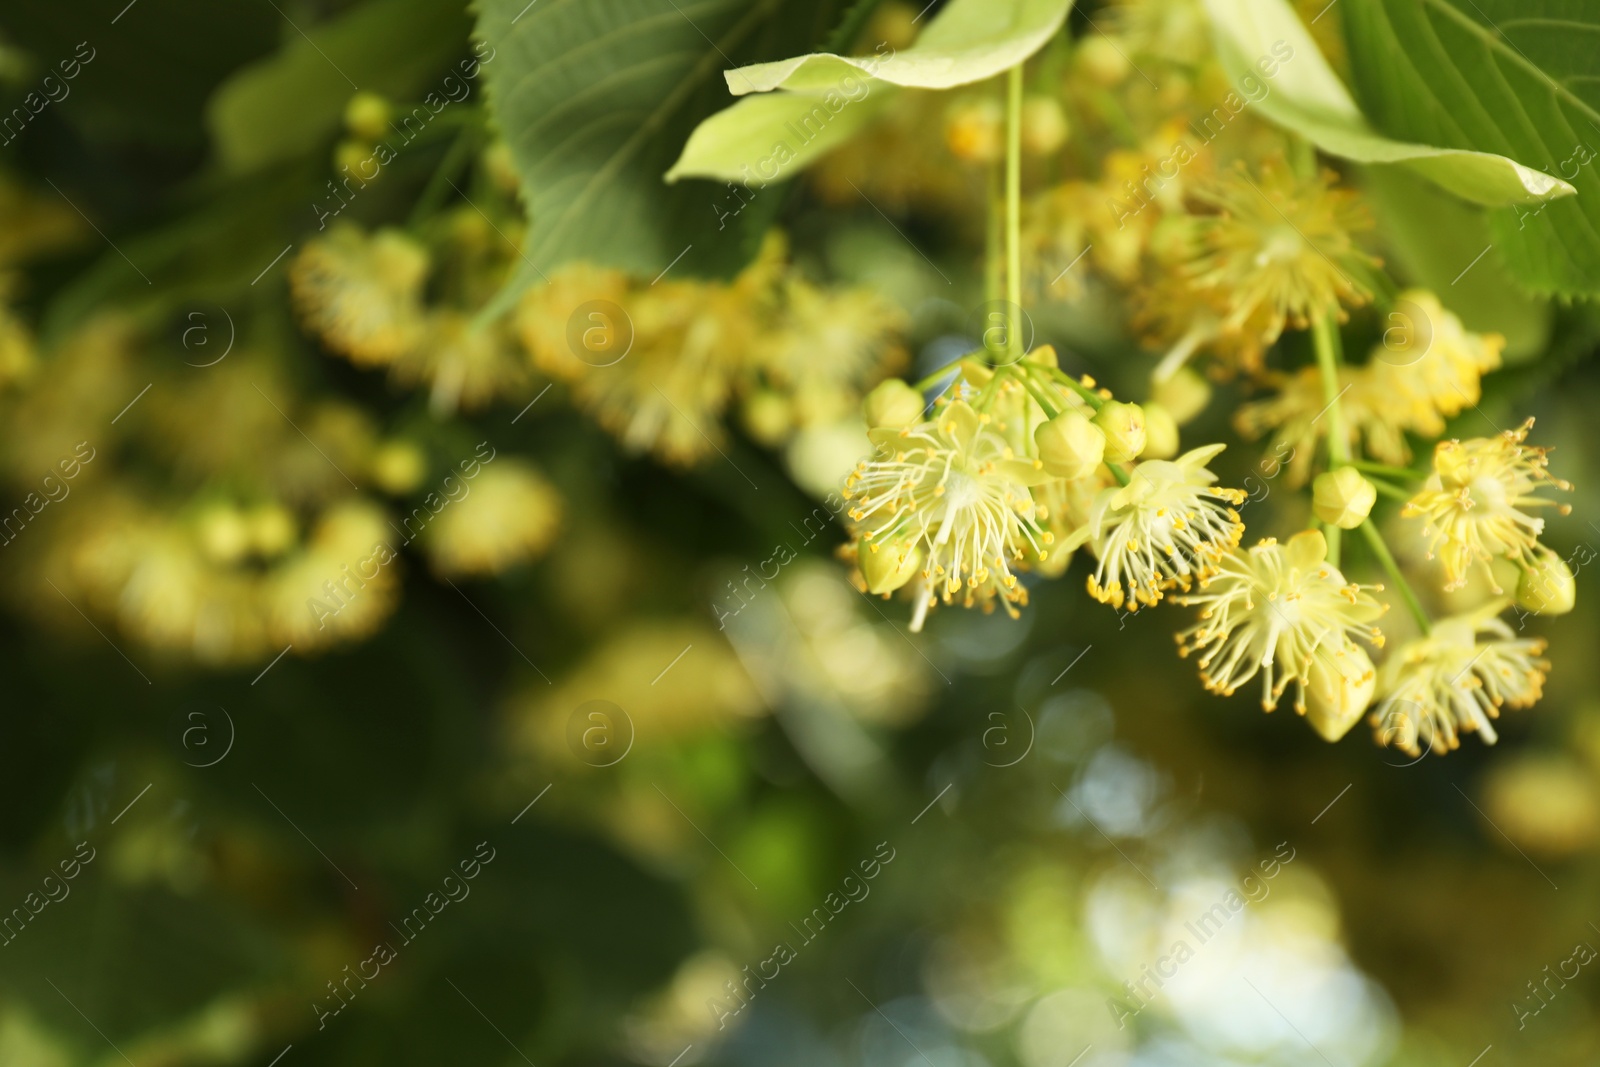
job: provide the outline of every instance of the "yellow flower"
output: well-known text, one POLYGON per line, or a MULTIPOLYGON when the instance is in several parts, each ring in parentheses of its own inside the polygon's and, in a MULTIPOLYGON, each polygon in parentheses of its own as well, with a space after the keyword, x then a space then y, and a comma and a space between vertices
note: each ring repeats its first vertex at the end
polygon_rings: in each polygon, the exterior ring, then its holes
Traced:
POLYGON ((906 318, 898 308, 871 290, 863 288, 822 289, 796 277, 782 286, 782 309, 775 327, 758 333, 750 357, 768 385, 793 397, 794 422, 799 426, 836 422, 852 414, 866 385, 901 367, 906 355, 895 339, 906 318))
MULTIPOLYGON (((1152 376, 1156 383, 1165 383, 1202 350, 1214 357, 1213 369, 1225 377, 1241 372, 1253 375, 1261 373, 1266 346, 1258 332, 1230 328, 1225 321, 1228 310, 1227 302, 1216 291, 1195 289, 1182 274, 1182 257, 1173 263, 1160 263, 1159 257, 1152 276, 1132 287, 1132 325, 1146 346, 1164 352, 1152 376)), ((1179 231, 1190 228, 1195 220, 1186 216, 1168 219, 1163 225, 1179 231)))
POLYGON ((369 237, 353 226, 338 224, 324 237, 311 241, 293 262, 289 271, 290 291, 297 311, 307 328, 319 335, 326 345, 359 366, 370 367, 391 363, 417 344, 421 328, 421 295, 429 264, 428 253, 399 231, 383 230, 369 237))
MULTIPOLYGON (((558 272, 549 284, 531 288, 518 309, 516 326, 537 370, 570 385, 572 399, 633 452, 650 451, 665 462, 689 466, 719 448, 723 435, 721 419, 768 316, 784 265, 782 241, 769 240, 756 260, 730 284, 664 281, 631 284, 622 273, 577 266, 558 272)), ((845 409, 853 408, 857 398, 851 394, 845 409)))
MULTIPOLYGON (((1402 516, 1423 518, 1429 558, 1441 557, 1448 591, 1464 587, 1469 567, 1477 561, 1495 593, 1501 592, 1488 564, 1497 555, 1517 561, 1524 569, 1537 563, 1535 551, 1545 521, 1527 513, 1534 508, 1558 505, 1533 494, 1543 487, 1571 490, 1571 484, 1548 476, 1546 449, 1523 444, 1534 422, 1531 417, 1517 430, 1505 431, 1495 437, 1440 442, 1435 449, 1434 471, 1422 489, 1402 508, 1402 516)), ((1570 505, 1559 505, 1561 514, 1570 513, 1570 505)))
POLYGON ((291 644, 299 654, 365 639, 378 631, 397 607, 401 591, 397 554, 392 546, 399 539, 379 508, 355 497, 333 505, 318 518, 304 547, 266 575, 259 609, 266 619, 273 645, 291 644))
POLYGON ((1383 635, 1371 624, 1386 608, 1363 586, 1347 582, 1340 571, 1326 562, 1327 545, 1322 533, 1312 530, 1298 533, 1283 544, 1268 538, 1246 551, 1234 551, 1221 561, 1219 572, 1204 582, 1200 592, 1177 598, 1180 603, 1202 606, 1199 623, 1178 635, 1181 656, 1198 651, 1202 683, 1210 691, 1227 696, 1259 673, 1263 679, 1263 708, 1273 710, 1291 682, 1296 683, 1295 709, 1306 714, 1308 685, 1339 692, 1340 701, 1350 699, 1344 688, 1358 694, 1371 678, 1371 662, 1350 637, 1357 634, 1380 646, 1383 635))
MULTIPOLYGON (((1278 389, 1276 395, 1244 404, 1235 413, 1233 423, 1242 436, 1255 439, 1270 429, 1276 429, 1271 446, 1277 456, 1287 456, 1289 486, 1298 487, 1308 479, 1320 442, 1328 433, 1333 420, 1326 417, 1328 405, 1318 367, 1304 367, 1293 375, 1269 377, 1278 389)), ((1380 381, 1372 364, 1360 368, 1341 367, 1338 376, 1340 409, 1348 442, 1353 451, 1358 445, 1370 459, 1402 467, 1412 461, 1404 430, 1423 431, 1419 425, 1438 416, 1431 414, 1420 420, 1415 411, 1404 408, 1406 401, 1396 390, 1393 382, 1380 381)))
POLYGON ((1353 644, 1346 648, 1343 656, 1314 658, 1306 680, 1306 721, 1329 743, 1337 742, 1355 725, 1369 705, 1376 686, 1376 673, 1366 651, 1353 644))
POLYGON ((924 561, 912 629, 919 630, 932 600, 940 597, 947 604, 964 588, 963 606, 997 597, 1014 617, 1013 603, 1026 603, 1026 590, 1019 583, 1011 565, 1029 555, 1046 560, 1051 536, 1038 522, 1029 488, 1049 479, 1038 461, 1018 457, 989 415, 980 415, 960 400, 938 411, 934 420, 901 430, 877 429, 870 434, 880 450, 875 458, 862 462, 848 478, 842 495, 853 503, 848 513, 863 552, 891 552, 899 562, 920 551, 924 561))
POLYGON ((974 99, 964 100, 952 106, 946 117, 944 131, 947 147, 958 160, 970 163, 993 163, 1003 158, 1005 147, 1005 116, 999 103, 987 96, 974 99))
MULTIPOLYGON (((0 302, 0 388, 29 379, 37 367, 38 361, 34 339, 25 322, 11 309, 0 302)), ((0 276, 0 301, 4 299, 5 280, 0 276)))
POLYGON ((1228 308, 1223 327, 1231 331, 1249 330, 1270 345, 1288 324, 1304 329, 1317 315, 1335 312, 1344 317, 1342 305, 1361 306, 1371 294, 1351 273, 1375 261, 1356 245, 1351 233, 1370 228, 1371 220, 1352 192, 1332 188, 1336 175, 1326 171, 1302 183, 1281 160, 1270 159, 1263 164, 1257 181, 1242 164, 1194 190, 1195 199, 1218 212, 1199 220, 1200 253, 1187 268, 1190 281, 1198 290, 1215 292, 1228 308))
POLYGON ((1424 291, 1409 291, 1398 296, 1382 344, 1374 349, 1368 367, 1371 388, 1383 402, 1383 410, 1397 426, 1432 439, 1445 433, 1445 420, 1478 403, 1481 397, 1481 377, 1500 366, 1505 339, 1497 333, 1479 335, 1465 330, 1457 316, 1443 308, 1436 296, 1424 291))
POLYGON ((561 497, 534 468, 512 459, 501 459, 483 468, 475 479, 463 483, 466 495, 443 504, 442 509, 427 529, 425 543, 435 570, 448 576, 495 574, 541 554, 550 544, 559 526, 562 510, 561 497))
POLYGON ((1225 447, 1218 444, 1190 451, 1174 461, 1150 460, 1136 465, 1126 486, 1104 488, 1095 500, 1084 533, 1099 562, 1088 580, 1088 592, 1100 601, 1121 608, 1126 600, 1136 608, 1157 603, 1165 590, 1178 586, 1186 590, 1215 571, 1217 561, 1238 544, 1244 527, 1235 508, 1246 499, 1242 490, 1215 487, 1216 476, 1204 466, 1225 447))
POLYGON ((1435 623, 1430 634, 1401 647, 1381 668, 1378 689, 1380 700, 1370 719, 1380 744, 1393 745, 1416 757, 1423 750, 1444 752, 1459 747, 1458 733, 1478 731, 1490 745, 1498 739, 1491 722, 1502 706, 1527 707, 1539 700, 1549 663, 1541 658, 1546 646, 1541 638, 1514 638, 1512 629, 1496 614, 1502 603, 1496 603, 1474 614, 1449 618, 1435 623))
POLYGON ((430 406, 438 414, 452 414, 459 409, 478 409, 497 397, 516 391, 528 380, 522 356, 495 325, 475 330, 468 314, 449 309, 429 311, 421 325, 417 346, 401 356, 393 368, 396 379, 406 384, 425 383, 431 387, 430 406))

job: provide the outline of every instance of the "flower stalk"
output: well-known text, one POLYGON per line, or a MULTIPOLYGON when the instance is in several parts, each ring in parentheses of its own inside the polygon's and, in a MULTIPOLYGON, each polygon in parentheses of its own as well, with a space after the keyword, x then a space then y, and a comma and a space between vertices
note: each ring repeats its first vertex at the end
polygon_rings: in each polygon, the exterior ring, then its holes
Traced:
POLYGON ((1404 601, 1416 620, 1423 635, 1431 633, 1431 621, 1417 596, 1403 574, 1374 523, 1369 517, 1360 528, 1369 545, 1388 575, 1395 583, 1404 601))
MULTIPOLYGON (((1339 403, 1342 393, 1338 386, 1339 342, 1336 320, 1333 312, 1323 312, 1314 319, 1312 325, 1312 337, 1326 405, 1325 415, 1329 420, 1329 456, 1330 468, 1335 470, 1349 462, 1348 440, 1345 434, 1343 418, 1339 403)), ((1340 560, 1341 530, 1331 526, 1324 530, 1328 545, 1327 558, 1329 563, 1337 569, 1340 560)))
MULTIPOLYGON (((1005 229, 1007 302, 1009 314, 1020 320, 1022 292, 1020 243, 1021 179, 1021 139, 1023 80, 1023 67, 1020 62, 1008 71, 1007 83, 1005 190, 1006 225, 1005 229)), ((1008 356, 1013 363, 1022 357, 1021 321, 1011 321, 1007 327, 1008 356)))

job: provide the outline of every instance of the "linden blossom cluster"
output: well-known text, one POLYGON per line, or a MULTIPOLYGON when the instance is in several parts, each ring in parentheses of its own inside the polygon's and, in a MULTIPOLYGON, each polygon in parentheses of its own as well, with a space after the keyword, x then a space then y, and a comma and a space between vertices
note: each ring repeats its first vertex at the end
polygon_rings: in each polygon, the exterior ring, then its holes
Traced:
MULTIPOLYGON (((376 579, 384 567, 398 558, 398 553, 386 542, 376 542, 369 555, 357 562, 353 573, 348 562, 341 567, 343 575, 323 582, 323 588, 328 600, 312 597, 306 599, 307 607, 320 630, 325 628, 329 619, 335 617, 348 606, 365 587, 366 582, 376 579)), ((497 451, 485 441, 480 443, 475 450, 476 459, 461 460, 460 467, 465 480, 456 482, 459 496, 450 484, 455 475, 447 475, 443 481, 444 497, 435 492, 429 492, 421 505, 403 520, 407 535, 402 545, 409 545, 429 522, 449 505, 464 500, 470 491, 469 483, 497 456, 497 451), (410 523, 421 516, 417 530, 411 530, 410 523), (486 458, 481 450, 490 447, 490 453, 486 458)))
POLYGON ((1539 541, 1544 528, 1540 508, 1571 509, 1539 495, 1544 489, 1571 490, 1570 484, 1548 473, 1547 449, 1526 444, 1533 422, 1488 438, 1439 441, 1427 474, 1392 464, 1410 460, 1405 433, 1438 437, 1448 417, 1477 402, 1482 374, 1498 366, 1502 337, 1472 334, 1429 293, 1411 292, 1397 301, 1426 319, 1426 328, 1399 346, 1387 342, 1365 365, 1322 378, 1334 361, 1291 378, 1276 398, 1247 405, 1241 416, 1282 427, 1278 444, 1294 443, 1290 481, 1306 479, 1321 433, 1329 434, 1328 465, 1312 482, 1312 512, 1324 529, 1301 531, 1282 544, 1270 539, 1228 558, 1203 590, 1180 599, 1202 608, 1199 622, 1179 635, 1180 655, 1198 652, 1202 682, 1225 696, 1259 674, 1263 680, 1263 707, 1270 711, 1293 682, 1296 708, 1327 741, 1338 741, 1367 711, 1378 742, 1416 755, 1458 748, 1460 733, 1476 733, 1491 745, 1498 739, 1493 724, 1501 709, 1529 707, 1539 699, 1548 669, 1544 639, 1518 637, 1501 615, 1513 607, 1537 614, 1563 614, 1574 607, 1575 580, 1569 563, 1539 541), (1338 568, 1328 537, 1359 528, 1415 618, 1420 635, 1394 649, 1379 667, 1353 637, 1383 649, 1384 636, 1372 623, 1387 608, 1371 595, 1384 587, 1349 583, 1338 568), (1380 491, 1403 501, 1401 524, 1436 565, 1442 593, 1457 593, 1475 582, 1487 598, 1459 615, 1431 620, 1370 517, 1380 491), (1518 577, 1513 596, 1501 588, 1491 562, 1513 567, 1518 577), (1315 413, 1327 412, 1334 426, 1318 428, 1315 413), (1356 459, 1362 446, 1385 463, 1356 459))
POLYGON ((1413 754, 1458 748, 1458 733, 1477 732, 1490 745, 1498 739, 1492 723, 1502 707, 1523 708, 1538 702, 1549 667, 1544 638, 1518 638, 1500 614, 1516 606, 1539 614, 1562 615, 1575 607, 1575 577, 1567 562, 1539 541, 1545 522, 1533 512, 1550 506, 1567 515, 1571 507, 1537 495, 1541 489, 1572 490, 1571 484, 1548 474, 1548 449, 1525 444, 1534 422, 1530 417, 1521 427, 1487 438, 1441 441, 1435 448, 1433 470, 1401 510, 1402 518, 1423 520, 1417 534, 1441 565, 1444 592, 1467 587, 1474 570, 1492 597, 1477 609, 1423 626, 1422 636, 1398 649, 1380 676, 1380 698, 1370 719, 1380 739, 1413 754), (1492 560, 1510 561, 1519 576, 1513 596, 1505 594, 1489 565, 1492 560))
POLYGON ((1177 426, 1160 405, 1121 404, 1087 378, 1075 381, 1059 369, 1053 348, 1045 346, 997 369, 968 356, 945 370, 959 370, 954 399, 942 394, 926 420, 922 393, 898 379, 884 382, 862 405, 877 455, 857 465, 844 487, 858 567, 857 587, 884 597, 906 587, 914 601, 912 630, 920 630, 928 610, 940 601, 991 610, 998 604, 1014 617, 1028 594, 1018 575, 1028 571, 1059 578, 1077 547, 1086 543, 1098 562, 1087 583, 1092 597, 1118 608, 1156 605, 1170 589, 1189 590, 1217 571, 1218 561, 1238 543, 1244 527, 1235 508, 1246 498, 1240 490, 1216 487, 1216 477, 1204 466, 1224 448, 1215 444, 1178 456, 1177 426))
MULTIPOLYGON (((1229 92, 1217 106, 1197 120, 1190 120, 1187 129, 1196 136, 1175 141, 1167 156, 1157 161, 1154 174, 1149 164, 1143 165, 1144 177, 1137 185, 1131 179, 1123 182, 1129 198, 1128 204, 1113 198, 1107 198, 1106 207, 1118 229, 1124 228, 1129 220, 1154 203, 1161 190, 1169 183, 1176 180, 1181 169, 1196 159, 1200 149, 1220 136, 1225 128, 1251 104, 1259 103, 1270 94, 1270 85, 1251 73, 1239 78, 1236 90, 1229 92)), ((1282 64, 1294 57, 1293 47, 1280 40, 1273 43, 1270 54, 1259 57, 1254 65, 1263 79, 1270 80, 1276 76, 1282 64)))

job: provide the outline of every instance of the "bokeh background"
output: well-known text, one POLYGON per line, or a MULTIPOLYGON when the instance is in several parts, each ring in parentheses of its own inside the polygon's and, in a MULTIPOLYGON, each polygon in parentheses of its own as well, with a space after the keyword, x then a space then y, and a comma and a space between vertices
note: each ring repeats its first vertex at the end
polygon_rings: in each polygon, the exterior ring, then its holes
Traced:
MULTIPOLYGON (((553 300, 483 340, 467 324, 518 264, 523 213, 482 84, 460 73, 493 51, 462 7, 442 0, 8 2, 0 13, 0 111, 28 118, 0 129, 0 504, 4 706, 0 764, 0 1065, 710 1064, 977 1067, 1594 1064, 1599 1058, 1600 713, 1593 569, 1579 565, 1575 613, 1527 620, 1555 664, 1543 702, 1503 719, 1501 743, 1418 759, 1374 746, 1364 729, 1327 746, 1285 710, 1204 694, 1172 646, 1178 608, 1124 615, 1086 599, 1079 576, 1038 586, 1022 619, 942 609, 913 637, 902 605, 864 598, 851 586, 826 496, 861 448, 845 417, 862 385, 891 369, 923 373, 965 350, 982 288, 982 228, 959 210, 984 188, 943 146, 942 104, 907 104, 874 139, 751 208, 787 235, 734 281, 569 277, 570 292, 626 304, 653 360, 680 358, 706 321, 738 348, 772 347, 757 383, 699 366, 661 397, 689 407, 678 426, 643 389, 594 396, 558 365, 570 322, 553 300), (358 84, 405 112, 439 88, 451 99, 368 188, 333 183, 374 151, 348 104, 358 84), (392 296, 431 270, 422 320, 390 322, 392 296)), ((1508 335, 1506 364, 1451 432, 1484 436, 1533 414, 1575 505, 1545 539, 1574 562, 1600 553, 1593 311, 1516 295, 1490 256, 1456 310, 1508 335)), ((1482 219, 1433 191, 1393 177, 1366 185, 1391 270, 1442 290, 1473 254, 1482 219)), ((1138 394, 1157 357, 1128 340, 1113 292, 1094 283, 1073 301, 1041 301, 1033 323, 1070 366, 1138 394)), ((1219 470, 1274 482, 1228 425, 1244 387, 1224 381, 1187 438, 1235 440, 1219 470)), ((808 50, 839 22, 839 5, 820 5, 751 48, 756 56, 808 50)), ((1284 488, 1246 506, 1251 528, 1298 527, 1306 502, 1284 488)), ((1091 5, 1069 27, 1080 38, 1116 13, 1091 5)), ((879 32, 894 35, 916 11, 889 5, 879 32)), ((1348 327, 1370 343, 1384 327, 1371 313, 1348 327)))

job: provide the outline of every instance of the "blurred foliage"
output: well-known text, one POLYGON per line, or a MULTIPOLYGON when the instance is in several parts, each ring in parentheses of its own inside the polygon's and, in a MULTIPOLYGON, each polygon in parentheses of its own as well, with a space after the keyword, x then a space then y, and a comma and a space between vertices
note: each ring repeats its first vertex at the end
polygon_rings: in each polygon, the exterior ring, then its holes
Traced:
MULTIPOLYGON (((1588 897, 1600 880, 1600 611, 1586 593, 1600 529, 1586 493, 1598 478, 1594 309, 1521 291, 1593 292, 1590 175, 1511 244, 1517 209, 1471 207, 1395 169, 1341 169, 1375 214, 1365 250, 1399 281, 1439 292, 1466 330, 1504 335, 1503 363, 1440 432, 1485 436, 1530 414, 1579 493, 1544 538, 1579 573, 1576 611, 1508 621, 1548 639, 1553 667, 1540 705, 1500 719, 1501 745, 1418 759, 1361 739, 1325 746, 1289 712, 1201 693, 1160 615, 1110 610, 1031 570, 1021 618, 944 609, 910 635, 905 604, 860 595, 837 488, 868 446, 858 401, 888 375, 924 376, 970 350, 991 283, 984 256, 1000 99, 993 84, 897 95, 813 170, 742 191, 702 180, 660 181, 697 125, 730 104, 723 70, 807 53, 906 48, 938 11, 898 3, 499 1, 302 0, 223 6, 180 0, 10 1, 0 13, 0 585, 10 699, 0 751, 0 1065, 81 1065, 934 1064, 1039 1066, 1593 1064, 1600 1056, 1600 995, 1577 947, 1600 944, 1588 897)), ((1122 226, 1103 204, 1170 149, 1172 129, 1228 91, 1198 2, 1126 0, 1080 7, 1028 68, 1026 296, 1039 342, 1122 395, 1157 395, 1186 439, 1234 441, 1216 471, 1247 490, 1251 530, 1301 527, 1309 506, 1269 443, 1240 441, 1229 415, 1280 395, 1311 360, 1303 332, 1244 347, 1213 336, 1200 373, 1152 384, 1177 297, 1148 276, 1183 190, 1122 226)), ((1555 105, 1524 129, 1450 126, 1486 83, 1470 52, 1396 50, 1383 28, 1446 16, 1494 52, 1476 4, 1297 3, 1314 43, 1383 134, 1543 163, 1523 143, 1582 103, 1594 57, 1542 30, 1522 79, 1553 73, 1555 105)), ((1271 157, 1287 137, 1252 115, 1221 138, 1221 159, 1271 157)), ((1344 334, 1358 362, 1389 327, 1381 309, 1353 307, 1344 334)), ((1349 537, 1353 570, 1380 575, 1349 537)), ((1405 567, 1431 575, 1416 537, 1405 567)))

